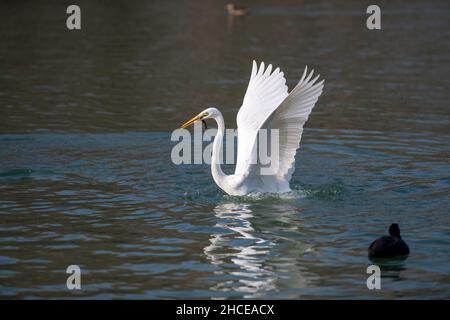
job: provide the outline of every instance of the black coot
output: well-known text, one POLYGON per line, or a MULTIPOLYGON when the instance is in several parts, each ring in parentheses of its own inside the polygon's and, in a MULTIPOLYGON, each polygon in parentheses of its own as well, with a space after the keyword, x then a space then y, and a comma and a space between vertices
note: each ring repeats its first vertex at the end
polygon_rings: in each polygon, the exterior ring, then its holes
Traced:
POLYGON ((384 236, 374 241, 370 246, 368 250, 369 257, 374 258, 381 258, 399 256, 404 256, 409 254, 409 248, 407 244, 403 241, 400 235, 400 230, 398 224, 392 224, 389 228, 389 236, 384 236))

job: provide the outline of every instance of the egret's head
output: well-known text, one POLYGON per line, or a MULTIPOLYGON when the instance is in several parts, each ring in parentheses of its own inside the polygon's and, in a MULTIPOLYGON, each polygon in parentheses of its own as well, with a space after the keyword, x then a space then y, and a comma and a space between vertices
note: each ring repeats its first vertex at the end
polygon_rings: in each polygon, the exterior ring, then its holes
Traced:
POLYGON ((193 124, 194 122, 198 121, 202 121, 206 128, 206 122, 203 120, 210 118, 214 118, 220 114, 220 113, 216 108, 212 107, 211 107, 204 110, 194 117, 186 122, 180 127, 185 128, 186 128, 193 124))

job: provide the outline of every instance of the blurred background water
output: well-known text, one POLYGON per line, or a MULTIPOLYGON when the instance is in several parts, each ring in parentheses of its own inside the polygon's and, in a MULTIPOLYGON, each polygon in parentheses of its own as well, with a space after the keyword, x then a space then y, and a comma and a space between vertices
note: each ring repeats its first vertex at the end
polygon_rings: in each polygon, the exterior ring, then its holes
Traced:
POLYGON ((382 31, 370 31, 365 27, 367 1, 242 1, 252 12, 246 17, 227 17, 224 10, 225 1, 194 1, 178 2, 129 0, 125 2, 78 1, 82 11, 82 31, 68 31, 65 26, 67 1, 0 1, 0 298, 325 298, 450 298, 450 229, 449 206, 450 176, 449 44, 450 8, 447 1, 378 1, 382 11, 382 31), (248 82, 252 59, 277 64, 284 72, 292 89, 306 64, 316 69, 326 80, 325 90, 306 126, 292 183, 293 193, 281 196, 231 197, 226 195, 215 186, 207 165, 173 165, 170 159, 171 147, 170 134, 180 123, 210 105, 218 106, 224 114, 227 127, 232 128, 248 82), (382 263, 382 290, 369 291, 366 286, 367 248, 372 240, 384 234, 391 222, 398 222, 412 253, 407 260, 382 263), (67 291, 65 269, 74 263, 82 268, 82 291, 67 291))

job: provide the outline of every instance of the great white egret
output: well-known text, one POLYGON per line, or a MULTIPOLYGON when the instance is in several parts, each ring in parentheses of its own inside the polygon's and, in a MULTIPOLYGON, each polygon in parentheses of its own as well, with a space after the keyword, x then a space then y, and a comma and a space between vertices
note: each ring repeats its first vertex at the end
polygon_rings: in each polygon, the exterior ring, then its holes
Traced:
POLYGON ((230 195, 245 195, 258 192, 271 193, 283 193, 291 191, 289 183, 295 168, 295 155, 300 143, 303 127, 322 92, 324 80, 317 82, 319 75, 312 79, 314 69, 309 74, 306 66, 300 81, 289 94, 284 75, 277 67, 272 73, 272 64, 266 68, 263 61, 258 68, 254 60, 250 79, 243 103, 237 115, 238 150, 235 174, 227 175, 221 170, 220 157, 225 129, 223 116, 217 108, 208 108, 183 124, 181 128, 186 128, 195 122, 210 118, 216 120, 218 129, 213 143, 211 163, 212 176, 216 184, 224 191, 230 195), (262 174, 262 164, 258 161, 253 161, 254 151, 257 147, 258 133, 262 129, 278 129, 278 146, 270 145, 270 150, 278 149, 278 162, 275 171, 270 174, 262 174))

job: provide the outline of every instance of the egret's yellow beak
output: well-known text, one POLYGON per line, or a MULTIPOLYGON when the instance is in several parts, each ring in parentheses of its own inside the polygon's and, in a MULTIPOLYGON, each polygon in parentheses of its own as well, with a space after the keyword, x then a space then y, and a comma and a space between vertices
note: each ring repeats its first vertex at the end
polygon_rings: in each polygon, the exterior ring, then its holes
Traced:
POLYGON ((199 121, 206 117, 207 115, 206 113, 202 113, 198 115, 189 120, 182 125, 181 128, 186 128, 193 124, 194 122, 199 121))

